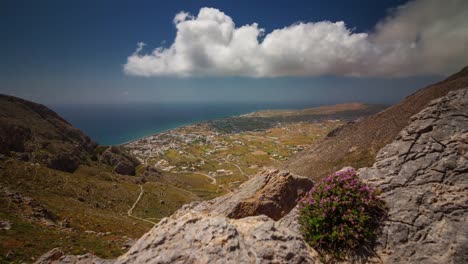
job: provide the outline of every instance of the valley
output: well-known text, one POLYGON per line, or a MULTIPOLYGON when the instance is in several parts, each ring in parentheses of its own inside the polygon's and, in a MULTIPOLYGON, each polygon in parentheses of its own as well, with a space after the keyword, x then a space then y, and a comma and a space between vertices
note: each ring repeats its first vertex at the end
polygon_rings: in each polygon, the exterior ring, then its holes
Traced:
POLYGON ((377 112, 382 106, 361 105, 357 109, 340 106, 337 112, 319 112, 286 116, 278 114, 259 117, 255 114, 208 121, 178 128, 131 142, 119 147, 136 158, 142 163, 135 168, 135 175, 123 175, 116 172, 117 164, 105 162, 110 149, 100 145, 89 155, 95 157, 72 172, 56 170, 34 160, 22 161, 16 158, 2 155, 0 161, 1 203, 7 205, 0 208, 0 219, 2 226, 0 232, 0 262, 32 262, 43 253, 57 246, 71 254, 91 253, 104 258, 113 258, 125 252, 132 243, 163 218, 169 216, 183 205, 193 201, 208 200, 233 191, 241 184, 263 169, 278 166, 346 122, 377 112))

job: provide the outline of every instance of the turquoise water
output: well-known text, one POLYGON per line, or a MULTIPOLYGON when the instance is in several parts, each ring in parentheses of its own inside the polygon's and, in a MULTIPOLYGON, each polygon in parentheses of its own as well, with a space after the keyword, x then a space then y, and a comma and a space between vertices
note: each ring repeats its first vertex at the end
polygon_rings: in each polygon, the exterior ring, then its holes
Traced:
POLYGON ((120 144, 167 130, 197 122, 215 119, 244 114, 264 109, 299 109, 316 106, 305 103, 300 104, 296 103, 260 103, 256 104, 252 103, 248 104, 244 103, 212 103, 208 104, 186 103, 169 104, 151 103, 133 104, 91 105, 51 105, 49 106, 73 125, 83 131, 99 144, 108 145, 115 145, 120 144))

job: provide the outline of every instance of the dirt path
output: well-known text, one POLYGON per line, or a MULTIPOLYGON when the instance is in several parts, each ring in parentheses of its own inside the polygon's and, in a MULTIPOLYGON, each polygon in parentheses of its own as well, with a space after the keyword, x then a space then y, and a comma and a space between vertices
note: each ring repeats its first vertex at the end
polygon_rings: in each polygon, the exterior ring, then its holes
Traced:
POLYGON ((212 180, 212 184, 215 185, 217 185, 217 179, 213 177, 208 174, 196 172, 190 172, 192 173, 208 177, 209 178, 212 180))
POLYGON ((228 189, 223 186, 221 186, 217 184, 217 180, 216 178, 204 173, 189 171, 171 171, 171 173, 182 174, 195 174, 204 176, 210 179, 212 185, 215 185, 220 188, 230 193, 232 193, 232 191, 228 189))
POLYGON ((240 166, 228 160, 224 159, 223 158, 223 163, 227 163, 233 165, 238 169, 241 174, 245 176, 249 179, 251 179, 251 175, 246 174, 241 168, 240 166))
POLYGON ((127 213, 130 217, 156 225, 156 223, 152 221, 142 218, 138 217, 133 215, 133 211, 141 199, 144 193, 143 185, 139 185, 140 189, 140 192, 136 200, 132 206, 128 211, 127 213))

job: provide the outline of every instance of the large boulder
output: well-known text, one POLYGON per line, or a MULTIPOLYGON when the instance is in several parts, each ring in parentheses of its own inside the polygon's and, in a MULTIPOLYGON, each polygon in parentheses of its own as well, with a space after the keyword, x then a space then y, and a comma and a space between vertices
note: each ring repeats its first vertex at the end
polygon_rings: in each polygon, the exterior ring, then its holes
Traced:
POLYGON ((360 169, 360 176, 370 184, 381 189, 389 209, 388 218, 383 229, 383 234, 379 241, 378 254, 385 263, 468 263, 468 153, 468 88, 450 92, 447 96, 431 102, 430 106, 411 118, 411 124, 402 131, 397 139, 380 151, 372 168, 360 169))
POLYGON ((265 170, 243 184, 237 191, 209 201, 194 203, 184 206, 172 216, 164 219, 145 235, 124 255, 118 259, 116 263, 266 263, 316 263, 317 253, 305 243, 300 234, 281 225, 274 219, 280 219, 295 207, 297 198, 312 187, 312 181, 304 177, 296 176, 284 171, 274 170, 265 170))
POLYGON ((273 169, 268 169, 259 173, 254 177, 240 186, 240 188, 233 192, 206 202, 194 203, 186 207, 193 210, 209 212, 232 218, 238 219, 250 216, 262 215, 266 215, 274 220, 278 220, 291 211, 297 203, 297 200, 304 194, 312 188, 313 183, 310 179, 292 174, 286 171, 282 171, 273 169))
POLYGON ((231 219, 217 215, 212 215, 200 212, 192 211, 176 217, 166 218, 144 236, 124 255, 119 258, 116 263, 243 263, 316 263, 317 253, 304 242, 301 237, 287 229, 279 226, 276 222, 265 216, 257 216, 240 219, 231 219))

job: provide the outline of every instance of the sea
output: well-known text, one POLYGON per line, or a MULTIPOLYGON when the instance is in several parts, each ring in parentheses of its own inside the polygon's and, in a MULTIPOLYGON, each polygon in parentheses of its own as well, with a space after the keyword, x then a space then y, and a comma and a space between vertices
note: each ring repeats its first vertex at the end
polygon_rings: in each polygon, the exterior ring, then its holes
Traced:
POLYGON ((288 102, 283 103, 135 103, 113 104, 77 104, 47 105, 73 125, 81 130, 101 145, 118 145, 161 132, 187 125, 199 122, 223 118, 245 114, 260 110, 273 109, 300 109, 318 106, 319 104, 288 102))

